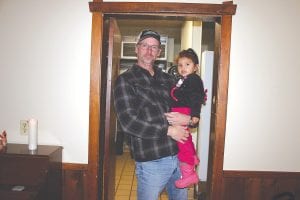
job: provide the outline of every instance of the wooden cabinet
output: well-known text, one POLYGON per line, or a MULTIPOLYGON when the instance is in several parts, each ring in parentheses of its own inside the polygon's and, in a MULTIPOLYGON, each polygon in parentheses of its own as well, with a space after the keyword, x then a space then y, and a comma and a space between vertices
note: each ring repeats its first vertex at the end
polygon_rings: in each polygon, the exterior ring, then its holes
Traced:
POLYGON ((8 144, 0 153, 0 199, 11 200, 61 200, 62 192, 62 147, 58 146, 38 145, 37 150, 33 151, 28 150, 28 144, 8 144), (13 186, 23 186, 26 188, 22 191, 12 191, 13 186))

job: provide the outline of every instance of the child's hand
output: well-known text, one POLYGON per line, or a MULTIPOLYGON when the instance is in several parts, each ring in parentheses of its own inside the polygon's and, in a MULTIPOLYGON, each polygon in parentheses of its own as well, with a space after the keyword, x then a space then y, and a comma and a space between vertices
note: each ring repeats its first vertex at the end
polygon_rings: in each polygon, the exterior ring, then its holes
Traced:
POLYGON ((192 121, 193 125, 197 125, 200 120, 198 117, 192 117, 192 121))

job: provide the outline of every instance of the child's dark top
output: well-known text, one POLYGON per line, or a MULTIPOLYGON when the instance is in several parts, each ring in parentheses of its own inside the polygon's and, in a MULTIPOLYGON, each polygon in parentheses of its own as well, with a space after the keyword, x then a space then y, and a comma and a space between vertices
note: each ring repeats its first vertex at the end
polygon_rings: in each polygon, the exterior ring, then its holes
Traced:
POLYGON ((188 75, 184 80, 181 86, 175 89, 174 94, 174 95, 177 99, 177 101, 173 99, 172 107, 189 107, 191 110, 191 117, 196 117, 200 118, 201 107, 204 102, 205 94, 202 80, 201 79, 197 74, 193 73, 193 74, 188 75))

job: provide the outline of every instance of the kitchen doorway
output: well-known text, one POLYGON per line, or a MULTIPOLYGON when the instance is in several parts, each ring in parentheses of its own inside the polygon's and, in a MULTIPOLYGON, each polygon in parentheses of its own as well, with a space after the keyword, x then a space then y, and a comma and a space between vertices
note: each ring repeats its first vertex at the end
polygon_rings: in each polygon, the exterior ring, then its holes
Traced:
MULTIPOLYGON (((112 85, 118 75, 130 68, 136 62, 135 47, 135 43, 140 32, 145 29, 151 29, 160 33, 163 47, 163 53, 156 62, 158 66, 162 65, 162 70, 168 72, 173 67, 176 56, 182 49, 192 48, 198 53, 200 64, 202 59, 202 52, 208 50, 213 51, 215 47, 215 22, 211 21, 204 21, 196 17, 187 19, 182 17, 168 17, 168 19, 148 16, 141 19, 132 19, 131 15, 128 19, 124 16, 121 17, 113 15, 104 16, 104 40, 109 42, 103 44, 103 63, 106 68, 102 76, 103 84, 106 84, 106 89, 111 91, 113 87, 109 88, 110 83, 112 85), (110 34, 112 29, 117 31, 118 38, 122 40, 114 46, 110 46, 116 42, 115 41, 116 36, 110 34), (117 69, 117 74, 108 74, 117 69), (119 54, 111 53, 118 49, 119 54)), ((106 190, 107 198, 112 199, 114 195, 110 188, 116 188, 115 195, 116 199, 121 196, 131 195, 132 191, 134 193, 135 184, 131 184, 130 191, 126 191, 123 189, 119 190, 119 188, 126 188, 124 184, 127 184, 127 189, 130 183, 118 184, 123 181, 120 173, 126 166, 119 167, 117 160, 125 160, 116 154, 123 152, 120 145, 125 147, 125 152, 129 150, 126 147, 126 136, 117 128, 111 126, 111 129, 104 132, 102 141, 105 141, 103 152, 108 152, 104 154, 103 167, 108 166, 103 178, 109 184, 104 186, 104 190, 106 190), (116 167, 117 171, 113 172, 112 168, 116 167), (111 142, 113 137, 115 143, 111 142), (112 149, 116 149, 115 153, 112 149)), ((191 199, 196 196, 201 186, 201 194, 205 193, 206 180, 189 190, 191 199)), ((197 135, 198 130, 193 128, 193 140, 195 145, 199 144, 197 135)), ((106 112, 113 110, 113 101, 111 104, 103 106, 106 112)), ((111 118, 116 113, 110 113, 110 119, 103 114, 104 121, 115 120, 115 116, 111 118)), ((110 94, 111 93, 106 91, 106 103, 110 94)), ((208 163, 208 158, 200 158, 202 162, 207 159, 205 162, 208 163)), ((135 181, 126 175, 126 179, 130 179, 131 183, 135 181)), ((109 124, 118 124, 114 121, 109 124)), ((124 157, 129 157, 126 152, 124 157)), ((206 136, 208 141, 210 136, 206 136)), ((210 69, 212 72, 217 70, 210 69)), ((211 119, 205 121, 211 122, 211 119)), ((215 68, 212 64, 210 67, 215 68)), ((107 127, 112 125, 105 125, 107 127)), ((207 147, 206 151, 209 151, 207 147)), ((201 74, 199 70, 199 75, 201 74)))
POLYGON ((108 122, 105 111, 112 106, 107 99, 107 94, 111 94, 111 89, 106 86, 114 80, 105 78, 106 73, 111 70, 105 63, 105 59, 108 55, 105 51, 106 46, 105 30, 108 30, 106 26, 105 19, 109 17, 132 19, 139 18, 155 20, 159 19, 174 18, 186 20, 195 20, 210 21, 215 23, 215 38, 214 43, 215 56, 214 63, 216 71, 214 75, 215 84, 213 89, 214 105, 212 109, 211 150, 208 185, 208 195, 212 200, 221 199, 222 189, 223 153, 224 148, 227 96, 229 61, 229 56, 231 29, 231 19, 236 7, 232 2, 226 2, 222 4, 208 4, 154 3, 121 3, 99 2, 90 2, 90 9, 93 13, 92 47, 91 66, 90 117, 89 151, 88 180, 89 184, 88 193, 88 199, 108 199, 109 194, 113 189, 108 186, 109 180, 106 178, 109 172, 108 160, 103 158, 109 157, 108 150, 110 146, 106 144, 106 140, 105 135, 109 135, 111 125, 115 126, 115 122, 108 122), (183 13, 182 7, 185 8, 183 13))
MULTIPOLYGON (((170 72, 171 67, 175 65, 174 60, 176 56, 183 48, 182 46, 195 49, 198 55, 200 63, 202 59, 202 52, 209 51, 214 51, 215 27, 215 22, 198 20, 194 21, 175 18, 169 18, 168 20, 164 19, 116 19, 116 22, 120 30, 122 41, 121 45, 120 68, 119 74, 120 73, 124 72, 136 62, 134 48, 137 35, 144 29, 151 29, 157 31, 162 36, 163 53, 156 63, 159 66, 166 72, 170 72), (185 34, 187 31, 189 34, 185 34)), ((132 195, 136 189, 135 178, 129 177, 133 172, 131 168, 132 163, 128 160, 129 156, 129 149, 126 138, 126 137, 119 128, 116 134, 116 152, 117 156, 115 186, 116 184, 116 200, 119 198, 132 195), (124 188, 130 188, 127 192, 124 188)), ((199 193, 205 193, 206 179, 202 180, 199 184, 201 188, 199 191, 198 185, 189 189, 189 199, 191 199, 199 193)), ((196 134, 201 130, 199 129, 193 129, 193 140, 199 155, 201 146, 199 145, 200 141, 200 133, 196 134)), ((208 163, 208 156, 202 157, 199 156, 202 163, 208 163)), ((206 168, 202 169, 201 170, 199 165, 197 171, 203 171, 202 174, 206 173, 206 168)), ((209 144, 209 132, 207 132, 206 141, 209 144)), ((202 151, 208 151, 208 147, 204 147, 202 151)), ((203 76, 202 70, 200 70, 198 74, 203 76)), ((210 119, 204 121, 210 123, 210 119)), ((202 137, 201 143, 204 142, 202 137)), ((212 68, 208 70, 214 71, 212 68)), ((205 125, 210 127, 210 124, 205 125)), ((209 66, 213 68, 213 65, 209 66)))

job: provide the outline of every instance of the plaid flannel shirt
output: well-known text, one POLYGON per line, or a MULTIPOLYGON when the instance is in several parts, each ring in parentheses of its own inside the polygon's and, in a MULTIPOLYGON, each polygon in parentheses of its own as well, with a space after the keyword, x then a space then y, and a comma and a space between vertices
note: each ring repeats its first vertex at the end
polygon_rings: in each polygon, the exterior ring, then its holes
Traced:
POLYGON ((177 154, 178 150, 176 143, 171 137, 167 136, 168 124, 164 113, 169 112, 170 106, 170 91, 171 87, 174 83, 174 81, 170 75, 163 72, 156 67, 154 67, 155 75, 151 76, 148 71, 134 64, 131 68, 119 76, 116 81, 114 91, 114 104, 118 119, 122 129, 129 137, 131 153, 136 161, 144 161, 155 160, 160 158, 177 154))

